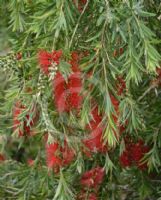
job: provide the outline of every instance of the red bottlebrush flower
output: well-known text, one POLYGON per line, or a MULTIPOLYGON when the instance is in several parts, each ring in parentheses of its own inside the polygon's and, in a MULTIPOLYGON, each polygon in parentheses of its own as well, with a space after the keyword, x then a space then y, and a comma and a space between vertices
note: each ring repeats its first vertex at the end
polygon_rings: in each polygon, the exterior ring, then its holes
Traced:
POLYGON ((82 186, 84 187, 91 188, 93 187, 95 183, 94 182, 94 170, 91 170, 86 172, 82 175, 81 180, 82 181, 80 181, 82 186))
POLYGON ((92 152, 99 152, 103 153, 107 151, 107 144, 104 144, 102 138, 103 128, 101 127, 97 127, 96 129, 92 131, 89 137, 89 138, 83 140, 84 145, 92 152))
POLYGON ((105 173, 104 169, 100 167, 95 167, 97 168, 94 168, 84 173, 81 178, 81 185, 88 188, 96 188, 94 189, 98 188, 101 183, 102 183, 105 173))
POLYGON ((128 150, 125 150, 120 157, 120 162, 122 167, 130 167, 132 164, 131 159, 130 159, 128 150))
POLYGON ((52 61, 52 62, 56 62, 54 63, 59 64, 59 61, 63 53, 62 50, 57 50, 59 51, 53 51, 51 55, 52 61))
POLYGON ((72 58, 72 59, 69 63, 71 64, 72 72, 68 79, 68 86, 69 94, 68 101, 70 105, 70 107, 74 109, 78 109, 79 110, 81 106, 83 97, 82 98, 81 92, 83 85, 82 83, 81 72, 79 68, 78 61, 79 63, 79 56, 77 52, 72 52, 71 56, 72 58))
POLYGON ((127 138, 125 138, 126 145, 126 149, 123 153, 120 158, 121 165, 124 167, 128 167, 132 165, 134 165, 138 167, 139 169, 143 170, 147 168, 147 163, 142 163, 142 160, 145 154, 145 153, 149 152, 149 147, 145 146, 143 141, 141 140, 140 139, 137 143, 133 143, 133 141, 131 139, 127 138))
MULTIPOLYGON (((94 106, 91 113, 92 115, 92 119, 86 127, 86 129, 91 131, 89 137, 83 140, 83 144, 92 152, 101 152, 103 153, 107 151, 107 144, 104 144, 102 138, 103 131, 104 129, 102 125, 101 126, 102 116, 100 113, 99 115, 98 106, 94 106)), ((87 153, 86 150, 85 152, 87 153)))
POLYGON ((74 151, 70 148, 69 148, 67 143, 65 139, 64 146, 65 147, 61 147, 60 150, 62 154, 62 161, 63 159, 62 163, 63 165, 67 165, 71 163, 73 160, 75 156, 75 155, 74 151))
POLYGON ((0 155, 0 162, 5 161, 5 156, 1 154, 0 155))
POLYGON ((62 165, 62 161, 59 156, 59 144, 57 143, 53 143, 51 144, 46 146, 46 159, 47 165, 49 168, 60 167, 62 165))
POLYGON ((71 55, 72 61, 75 62, 79 62, 79 56, 78 52, 74 51, 71 53, 71 55))
POLYGON ((53 143, 49 145, 46 146, 46 154, 47 166, 50 168, 59 168, 63 166, 69 165, 73 160, 75 155, 73 150, 69 148, 67 143, 66 140, 64 143, 64 147, 62 147, 57 143, 53 143))
POLYGON ((48 75, 49 73, 49 68, 53 62, 54 63, 59 64, 59 61, 62 55, 62 50, 60 50, 56 51, 56 50, 51 53, 48 52, 44 50, 41 50, 38 55, 38 57, 39 63, 41 68, 44 73, 44 74, 48 75))
MULTIPOLYGON (((64 111, 68 112, 71 108, 78 109, 80 109, 81 104, 82 100, 82 96, 80 94, 82 87, 81 73, 79 67, 78 68, 79 54, 76 52, 71 52, 73 53, 71 55, 72 59, 69 63, 71 64, 72 72, 68 79, 68 85, 66 82, 64 78, 60 72, 57 73, 53 81, 53 91, 56 107, 59 113, 66 112, 64 111)), ((59 64, 59 60, 62 54, 62 51, 55 51, 50 55, 51 57, 51 62, 53 61, 58 64, 59 64)), ((47 64, 45 64, 43 65, 47 68, 44 69, 48 69, 50 62, 47 62, 47 64)), ((45 63, 46 63, 46 59, 47 56, 48 57, 48 53, 44 60, 45 60, 44 64, 45 63)))
POLYGON ((82 178, 81 181, 81 185, 86 186, 84 187, 92 188, 94 184, 94 181, 92 177, 87 177, 89 178, 82 178))
POLYGON ((60 72, 58 72, 54 78, 53 83, 53 91, 55 103, 57 109, 59 113, 61 113, 67 111, 68 111, 68 106, 66 100, 67 98, 66 83, 64 78, 60 72))
POLYGON ((82 97, 80 93, 81 93, 82 87, 81 73, 79 72, 75 72, 71 74, 69 78, 68 88, 69 90, 69 96, 68 100, 70 104, 71 108, 78 109, 80 109, 82 102, 82 97))
POLYGON ((142 157, 142 148, 139 143, 137 143, 133 145, 131 149, 131 157, 133 161, 137 163, 138 162, 139 162, 142 157))
POLYGON ((145 146, 143 141, 141 140, 140 140, 135 144, 134 144, 131 150, 132 159, 134 162, 138 167, 139 168, 143 170, 147 168, 147 163, 142 163, 142 160, 146 152, 147 154, 149 150, 149 147, 145 146))
MULTIPOLYGON (((56 107, 59 113, 66 112, 64 111, 68 112, 71 109, 80 109, 80 108, 82 101, 82 97, 80 94, 82 89, 82 85, 81 74, 80 70, 78 66, 79 56, 77 52, 72 52, 71 56, 72 58, 72 59, 69 63, 71 64, 72 72, 68 79, 68 85, 66 82, 64 78, 60 72, 57 73, 53 81, 53 90, 56 107)), ((62 52, 60 50, 59 52, 57 51, 55 55, 54 53, 55 58, 53 58, 54 61, 59 59, 61 56, 62 52)))
POLYGON ((80 72, 79 65, 78 61, 74 60, 70 60, 69 63, 71 66, 72 71, 73 73, 76 72, 80 72))
POLYGON ((51 53, 46 52, 48 51, 42 50, 41 50, 38 55, 39 63, 43 72, 47 75, 49 74, 49 66, 51 65, 51 61, 52 57, 51 53))
POLYGON ((105 170, 103 168, 99 167, 98 166, 95 170, 95 186, 96 186, 100 185, 103 181, 103 179, 105 175, 105 170))

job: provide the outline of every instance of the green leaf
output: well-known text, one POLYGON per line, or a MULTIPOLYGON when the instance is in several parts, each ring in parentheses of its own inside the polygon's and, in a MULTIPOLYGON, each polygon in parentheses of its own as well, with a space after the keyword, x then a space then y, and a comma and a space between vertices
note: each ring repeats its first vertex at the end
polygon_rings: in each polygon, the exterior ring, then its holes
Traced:
POLYGON ((71 65, 67 62, 61 60, 58 67, 59 67, 59 69, 62 74, 66 80, 67 82, 67 79, 69 76, 71 72, 71 65))

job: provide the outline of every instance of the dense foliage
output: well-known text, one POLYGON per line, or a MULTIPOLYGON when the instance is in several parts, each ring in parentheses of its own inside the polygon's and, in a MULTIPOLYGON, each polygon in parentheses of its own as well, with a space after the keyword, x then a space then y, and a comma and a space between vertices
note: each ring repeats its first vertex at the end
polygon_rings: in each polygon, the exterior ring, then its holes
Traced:
POLYGON ((160 65, 161 57, 160 53, 161 11, 161 5, 159 0, 58 0, 0 0, 0 74, 0 169, 0 199, 30 200, 34 199, 73 200, 132 200, 161 199, 161 104, 161 72, 160 65))

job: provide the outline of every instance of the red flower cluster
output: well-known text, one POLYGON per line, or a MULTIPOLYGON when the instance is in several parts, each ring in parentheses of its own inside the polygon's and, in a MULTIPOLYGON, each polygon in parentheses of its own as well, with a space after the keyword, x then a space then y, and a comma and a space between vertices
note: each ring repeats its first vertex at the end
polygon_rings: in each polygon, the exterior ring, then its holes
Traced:
POLYGON ((137 143, 133 143, 132 141, 127 140, 126 149, 122 154, 120 157, 120 162, 123 168, 124 167, 129 167, 133 165, 136 165, 139 169, 143 170, 147 168, 147 163, 142 163, 142 160, 145 154, 149 152, 149 147, 143 144, 145 143, 141 140, 140 139, 137 143))
POLYGON ((25 106, 24 106, 19 102, 21 101, 17 101, 13 109, 13 127, 14 131, 18 129, 18 133, 19 137, 23 136, 28 135, 28 136, 32 134, 32 130, 31 129, 34 125, 37 120, 37 115, 35 115, 34 119, 33 117, 33 121, 32 119, 28 125, 28 122, 29 118, 30 120, 30 116, 28 113, 25 117, 25 120, 24 121, 20 121, 19 116, 21 115, 25 108, 25 106))
POLYGON ((79 56, 77 52, 72 52, 71 58, 72 56, 72 58, 70 62, 72 69, 72 73, 69 77, 68 82, 69 96, 68 100, 70 104, 70 107, 78 110, 80 109, 82 102, 82 96, 80 94, 82 89, 82 85, 81 72, 79 68, 79 56))
POLYGON ((79 111, 80 108, 82 103, 82 97, 80 93, 81 93, 82 87, 82 83, 81 72, 79 68, 79 56, 77 52, 72 52, 71 58, 72 56, 72 58, 70 62, 72 71, 71 75, 68 78, 68 82, 66 82, 63 76, 60 72, 57 73, 53 81, 53 91, 55 102, 56 107, 59 113, 66 112, 71 111, 69 110, 75 109, 79 111))
MULTIPOLYGON (((102 123, 102 118, 103 118, 102 114, 99 114, 98 107, 99 106, 95 106, 92 111, 91 113, 92 117, 92 119, 86 127, 87 130, 91 131, 91 132, 88 138, 83 140, 84 145, 92 152, 99 152, 103 153, 107 151, 108 150, 107 146, 109 145, 104 143, 102 139, 104 129, 104 125, 102 123)), ((114 106, 115 114, 113 114, 113 118, 119 130, 119 131, 121 135, 125 128, 119 124, 118 120, 119 110, 119 102, 115 97, 111 95, 110 97, 113 105, 114 106)), ((85 152, 89 157, 90 155, 86 150, 85 152)), ((118 134, 117 136, 115 132, 115 136, 119 139, 118 134)))
POLYGON ((57 72, 57 73, 54 78, 53 81, 53 91, 55 104, 58 111, 60 113, 67 111, 68 111, 69 107, 68 109, 67 98, 68 94, 66 88, 66 82, 63 76, 60 72, 57 72))
POLYGON ((0 154, 0 162, 4 161, 5 160, 5 156, 2 154, 0 154))
POLYGON ((86 192, 86 190, 92 189, 96 192, 99 188, 99 187, 103 181, 104 175, 105 177, 105 173, 104 169, 98 166, 99 167, 96 167, 90 170, 85 172, 82 176, 80 181, 83 188, 83 189, 80 194, 78 199, 80 200, 84 200, 87 197, 88 200, 96 200, 98 199, 96 194, 92 192, 87 195, 86 192))
POLYGON ((41 50, 38 55, 38 59, 39 59, 40 66, 43 72, 47 75, 49 74, 49 67, 53 64, 51 63, 56 63, 58 66, 59 62, 59 61, 62 55, 62 50, 55 51, 54 49, 54 51, 50 53, 44 50, 41 50))
MULTIPOLYGON (((82 88, 83 86, 81 74, 81 70, 79 68, 79 62, 83 55, 86 56, 88 55, 88 52, 84 52, 79 54, 75 51, 71 53, 71 60, 68 62, 70 63, 72 72, 68 78, 67 82, 60 72, 57 72, 53 80, 53 94, 56 107, 59 113, 66 112, 68 112, 73 109, 79 111, 81 107, 83 98, 81 94, 82 88)), ((39 62, 42 69, 45 74, 48 75, 49 73, 49 68, 53 62, 54 63, 59 64, 59 61, 62 55, 62 51, 60 50, 58 51, 54 51, 50 53, 46 51, 40 51, 39 54, 39 62)))
POLYGON ((90 188, 94 188, 97 189, 99 187, 103 180, 105 173, 104 169, 98 166, 99 167, 96 167, 88 171, 87 171, 82 175, 81 180, 81 185, 84 187, 90 188))
POLYGON ((65 142, 63 147, 59 145, 60 144, 56 142, 49 145, 46 145, 46 158, 47 166, 52 169, 56 169, 59 170, 59 168, 70 164, 73 160, 75 155, 74 151, 70 148, 69 147, 66 141, 65 142))
MULTIPOLYGON (((99 115, 98 106, 95 106, 92 111, 91 113, 92 117, 92 119, 88 125, 87 124, 86 129, 91 131, 89 137, 83 140, 84 145, 92 152, 106 152, 107 150, 107 145, 104 144, 102 138, 102 136, 104 128, 102 124, 101 125, 102 120, 102 116, 100 113, 99 115)), ((87 153, 88 155, 88 152, 87 153)))

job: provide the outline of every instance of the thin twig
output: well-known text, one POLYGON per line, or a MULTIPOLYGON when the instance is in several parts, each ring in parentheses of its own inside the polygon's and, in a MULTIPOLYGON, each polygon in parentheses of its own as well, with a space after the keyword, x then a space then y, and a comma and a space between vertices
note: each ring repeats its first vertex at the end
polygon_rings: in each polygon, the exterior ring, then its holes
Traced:
POLYGON ((138 98, 138 101, 141 101, 150 91, 156 87, 156 85, 151 85, 143 94, 143 95, 138 98))
POLYGON ((87 1, 80 16, 79 17, 76 25, 74 30, 69 44, 69 47, 70 49, 73 42, 74 37, 78 28, 80 21, 83 15, 84 14, 89 3, 89 0, 87 0, 87 1))

